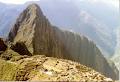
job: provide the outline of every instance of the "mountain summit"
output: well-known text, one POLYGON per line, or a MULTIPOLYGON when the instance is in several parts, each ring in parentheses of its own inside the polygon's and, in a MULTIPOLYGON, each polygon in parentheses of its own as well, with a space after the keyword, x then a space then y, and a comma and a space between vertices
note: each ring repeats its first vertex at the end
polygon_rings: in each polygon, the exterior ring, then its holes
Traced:
POLYGON ((21 41, 25 43, 27 47, 33 55, 34 54, 45 54, 47 56, 52 56, 56 57, 61 58, 65 57, 65 54, 68 54, 66 50, 65 52, 64 46, 60 41, 56 35, 55 31, 54 29, 46 18, 43 14, 41 10, 38 6, 39 5, 33 4, 32 4, 28 6, 26 10, 23 11, 17 21, 14 27, 9 34, 9 40, 12 41, 16 42, 21 41))
MULTIPOLYGON (((9 41, 13 41, 13 40, 17 34, 18 29, 22 26, 19 26, 25 23, 27 24, 27 25, 31 25, 31 23, 35 22, 33 21, 37 19, 37 17, 43 17, 43 16, 42 11, 41 13, 39 6, 38 8, 38 5, 34 4, 32 4, 28 6, 27 9, 23 11, 23 14, 22 12, 17 20, 15 25, 14 26, 14 27, 9 34, 9 41), (42 16, 40 16, 38 15, 42 15, 42 16)), ((24 27, 26 28, 28 26, 24 27)), ((33 26, 34 25, 32 25, 32 26, 33 26)), ((30 27, 31 26, 29 26, 29 27, 30 27)))
POLYGON ((8 40, 14 43, 21 42, 25 44, 25 45, 32 55, 44 55, 48 57, 55 57, 60 58, 67 59, 79 62, 84 65, 88 66, 103 74, 108 77, 112 78, 113 79, 118 79, 118 71, 115 67, 114 64, 112 65, 108 63, 108 62, 101 53, 100 51, 92 41, 90 41, 86 38, 77 34, 70 32, 61 30, 54 26, 50 24, 50 23, 46 17, 43 14, 41 10, 37 4, 31 4, 21 13, 12 29, 11 30, 8 36, 8 40))

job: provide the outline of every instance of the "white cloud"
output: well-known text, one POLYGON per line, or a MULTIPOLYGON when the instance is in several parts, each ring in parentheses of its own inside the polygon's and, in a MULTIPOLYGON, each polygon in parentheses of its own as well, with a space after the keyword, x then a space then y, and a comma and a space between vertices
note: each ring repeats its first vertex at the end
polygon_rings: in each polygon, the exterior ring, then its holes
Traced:
POLYGON ((19 4, 23 4, 28 1, 40 1, 38 0, 0 0, 0 2, 6 3, 19 4))

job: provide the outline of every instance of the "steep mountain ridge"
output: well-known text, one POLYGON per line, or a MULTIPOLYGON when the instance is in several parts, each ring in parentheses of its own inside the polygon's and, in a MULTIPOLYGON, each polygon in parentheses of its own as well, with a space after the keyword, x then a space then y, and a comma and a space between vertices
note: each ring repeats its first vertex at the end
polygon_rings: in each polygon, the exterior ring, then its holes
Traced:
POLYGON ((80 1, 78 0, 76 1, 72 0, 66 1, 68 0, 50 0, 52 1, 47 0, 43 1, 41 0, 39 3, 39 1, 37 2, 41 7, 43 10, 43 11, 47 17, 51 22, 52 24, 56 25, 60 28, 65 29, 82 34, 90 39, 96 43, 96 44, 100 49, 106 58, 107 57, 111 57, 113 55, 116 44, 116 40, 115 29, 118 27, 116 27, 118 24, 118 17, 119 15, 117 11, 114 11, 114 7, 113 9, 108 7, 107 5, 99 3, 97 4, 92 4, 93 1, 88 1, 84 0, 80 1), (90 22, 88 22, 84 21, 86 20, 90 22), (67 4, 67 8, 66 6, 67 4), (102 12, 102 16, 101 14, 102 12), (81 15, 82 13, 82 17, 81 15), (83 15, 84 13, 84 17, 83 15), (104 12, 105 11, 107 12, 104 12), (71 14, 68 14, 69 13, 71 14))
MULTIPOLYGON (((116 40, 115 31, 116 27, 118 24, 118 18, 117 20, 119 13, 115 10, 117 9, 112 8, 107 5, 99 3, 100 4, 92 4, 91 2, 84 0, 80 2, 79 1, 79 0, 76 1, 72 0, 51 0, 39 0, 41 1, 37 1, 38 5, 40 5, 45 15, 50 20, 52 24, 56 25, 60 28, 65 29, 76 32, 82 34, 92 40, 100 49, 104 55, 106 57, 110 57, 113 55, 116 44, 116 40), (83 23, 85 22, 84 20, 87 16, 82 17, 82 16, 79 15, 83 12, 85 12, 91 16, 90 21, 91 19, 95 19, 97 20, 93 21, 93 24, 91 24, 92 21, 87 22, 89 23, 83 23), (91 36, 92 32, 93 34, 95 31, 95 36, 91 36), (103 14, 101 15, 100 13, 102 12, 103 14), (109 28, 108 29, 108 30, 105 29, 109 28), (102 29, 102 31, 99 30, 102 29), (67 4, 67 8, 66 6, 67 4), (96 11, 98 12, 95 12, 96 11), (105 11, 107 12, 104 12, 105 11), (68 14, 69 13, 71 14, 68 14)), ((2 19, 0 22, 0 36, 3 37, 7 36, 7 35, 11 28, 10 28, 14 23, 16 19, 16 18, 28 4, 33 2, 27 2, 29 3, 19 5, 15 5, 11 4, 9 5, 3 4, 3 6, 1 6, 0 18, 2 19)))
POLYGON ((103 56, 100 51, 93 42, 89 41, 87 38, 83 37, 80 36, 71 32, 66 31, 66 32, 59 29, 54 26, 52 26, 48 20, 43 14, 41 10, 37 4, 31 4, 21 14, 17 20, 13 28, 10 32, 8 38, 8 40, 14 42, 14 43, 19 42, 24 42, 26 46, 31 53, 35 55, 39 54, 48 56, 52 57, 63 58, 73 60, 79 62, 92 68, 108 77, 112 78, 113 79, 118 79, 118 71, 116 68, 114 69, 111 67, 107 61, 103 56))
POLYGON ((38 6, 39 5, 33 4, 35 5, 29 5, 25 11, 23 11, 23 12, 18 19, 14 27, 10 33, 9 35, 9 39, 7 40, 16 42, 20 41, 24 42, 32 54, 43 54, 48 56, 48 54, 51 56, 58 57, 62 58, 65 57, 66 54, 68 54, 64 49, 63 44, 62 46, 62 42, 61 44, 59 40, 55 35, 56 35, 54 29, 52 29, 52 27, 48 21, 40 10, 38 6), (65 56, 62 56, 63 55, 65 56))

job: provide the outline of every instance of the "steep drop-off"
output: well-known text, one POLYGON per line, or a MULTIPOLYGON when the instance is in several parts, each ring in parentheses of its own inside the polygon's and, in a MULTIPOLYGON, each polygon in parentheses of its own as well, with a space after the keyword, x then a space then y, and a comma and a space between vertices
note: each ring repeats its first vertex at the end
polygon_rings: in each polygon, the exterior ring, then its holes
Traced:
POLYGON ((36 55, 41 54, 39 55, 44 55, 52 57, 63 58, 73 60, 90 67, 110 78, 114 79, 118 79, 118 70, 115 68, 114 70, 111 66, 103 56, 100 51, 92 41, 90 41, 86 38, 70 32, 64 31, 61 30, 54 26, 52 26, 48 20, 43 14, 41 10, 38 5, 34 4, 31 4, 21 13, 15 24, 13 28, 10 32, 8 38, 8 40, 15 43, 18 42, 24 42, 28 49, 32 54, 36 55))

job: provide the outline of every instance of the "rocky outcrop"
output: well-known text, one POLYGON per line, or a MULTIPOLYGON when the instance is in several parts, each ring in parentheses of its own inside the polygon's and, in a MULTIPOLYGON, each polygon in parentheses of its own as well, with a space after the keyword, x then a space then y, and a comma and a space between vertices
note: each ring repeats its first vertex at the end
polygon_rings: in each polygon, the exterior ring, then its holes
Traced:
POLYGON ((90 67, 110 78, 114 79, 118 79, 118 71, 116 68, 114 69, 110 66, 106 59, 105 59, 100 51, 94 43, 86 38, 77 34, 75 34, 71 32, 63 31, 54 26, 52 26, 48 20, 43 14, 41 10, 38 5, 34 4, 31 4, 23 11, 17 20, 16 23, 13 28, 10 32, 8 38, 8 40, 14 42, 14 43, 19 42, 24 42, 26 46, 30 52, 31 53, 35 55, 39 55, 37 54, 43 55, 43 54, 49 57, 49 56, 52 57, 63 58, 73 60, 90 67))
POLYGON ((26 46, 23 42, 18 42, 12 45, 11 46, 10 48, 21 55, 26 55, 31 56, 32 55, 28 50, 26 46))
POLYGON ((0 39, 0 54, 7 49, 7 46, 1 37, 0 39))
POLYGON ((50 57, 46 57, 43 55, 37 55, 29 58, 25 58, 15 62, 2 60, 0 58, 0 80, 2 81, 6 80, 4 81, 85 81, 83 82, 92 81, 110 81, 112 82, 112 79, 108 78, 107 78, 99 73, 90 68, 87 67, 78 63, 67 60, 59 59, 50 57))
POLYGON ((18 53, 8 48, 7 50, 0 55, 0 59, 2 59, 8 61, 8 60, 13 61, 17 61, 24 58, 29 57, 28 55, 21 55, 18 53))
POLYGON ((33 4, 35 5, 30 5, 27 9, 23 11, 23 14, 22 12, 20 16, 17 20, 17 23, 16 23, 14 27, 9 34, 9 36, 8 40, 10 41, 14 41, 14 43, 19 42, 24 42, 28 49, 32 54, 46 54, 44 55, 49 56, 61 58, 69 58, 66 56, 68 53, 65 49, 63 44, 56 35, 54 30, 50 23, 49 22, 43 14, 39 7, 37 6, 39 5, 33 4), (16 28, 16 24, 17 24, 17 28, 20 28, 17 31, 17 29, 13 31, 13 29, 15 29, 16 28))

